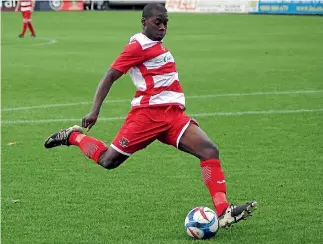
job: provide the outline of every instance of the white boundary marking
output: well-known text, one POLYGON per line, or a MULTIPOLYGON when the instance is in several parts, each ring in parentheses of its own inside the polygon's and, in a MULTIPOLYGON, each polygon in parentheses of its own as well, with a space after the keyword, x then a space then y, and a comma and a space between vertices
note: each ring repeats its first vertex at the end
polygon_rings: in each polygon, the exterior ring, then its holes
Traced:
POLYGON ((37 37, 34 39, 38 40, 36 39, 41 40, 45 40, 49 42, 43 43, 35 43, 31 45, 49 45, 57 43, 57 40, 52 38, 44 37, 37 37))
MULTIPOLYGON (((191 114, 188 116, 193 117, 202 117, 225 116, 232 116, 255 115, 259 115, 282 114, 289 114, 304 113, 323 112, 323 108, 318 108, 320 109, 309 109, 287 110, 275 110, 253 111, 248 111, 226 112, 221 112, 205 113, 201 113, 191 114)), ((22 124, 43 124, 47 123, 64 122, 81 122, 81 118, 73 119, 59 119, 37 120, 15 120, 1 121, 1 124, 3 125, 22 124)), ((104 118, 99 118, 98 122, 99 121, 120 121, 125 119, 125 117, 109 117, 105 118, 103 117, 104 118)))
MULTIPOLYGON (((186 96, 187 99, 204 99, 222 97, 230 97, 237 96, 235 97, 244 96, 252 96, 273 95, 278 95, 299 94, 306 94, 323 93, 323 90, 300 90, 296 91, 281 91, 263 92, 241 93, 218 94, 208 95, 198 95, 186 96)), ((3 112, 14 111, 23 110, 27 110, 40 109, 56 107, 61 107, 72 106, 83 105, 92 104, 92 102, 76 102, 74 103, 52 104, 47 104, 35 106, 18 107, 8 108, 4 108, 0 111, 3 112)), ((130 103, 130 100, 126 99, 121 99, 117 100, 108 100, 103 103, 122 103, 126 102, 130 103)))

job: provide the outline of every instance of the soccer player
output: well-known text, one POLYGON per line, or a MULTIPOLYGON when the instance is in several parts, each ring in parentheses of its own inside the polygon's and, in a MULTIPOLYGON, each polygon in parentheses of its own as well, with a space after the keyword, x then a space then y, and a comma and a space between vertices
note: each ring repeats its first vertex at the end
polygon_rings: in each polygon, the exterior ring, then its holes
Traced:
POLYGON ((156 139, 194 156, 200 160, 200 165, 204 182, 210 193, 221 227, 227 227, 250 216, 257 203, 252 201, 237 206, 230 203, 226 197, 226 183, 224 173, 221 167, 218 148, 214 143, 199 126, 197 122, 184 113, 185 107, 185 99, 176 68, 174 58, 168 49, 164 47, 162 42, 168 28, 168 16, 166 8, 160 4, 152 3, 146 5, 143 10, 141 22, 143 27, 143 31, 132 36, 122 52, 113 63, 99 84, 95 94, 92 109, 82 120, 82 127, 88 130, 95 124, 98 118, 101 106, 113 83, 128 71, 137 91, 131 103, 132 107, 123 125, 109 147, 99 140, 84 134, 80 126, 75 126, 56 132, 47 138, 44 145, 47 149, 62 145, 71 145, 78 146, 85 155, 101 166, 107 169, 114 169, 124 162, 132 154, 146 147, 156 139))
POLYGON ((18 0, 18 2, 15 11, 17 12, 20 10, 22 14, 23 18, 23 25, 21 34, 18 35, 19 38, 23 38, 28 27, 31 32, 31 36, 34 37, 36 37, 34 29, 32 24, 31 13, 33 12, 35 5, 35 0, 18 0))

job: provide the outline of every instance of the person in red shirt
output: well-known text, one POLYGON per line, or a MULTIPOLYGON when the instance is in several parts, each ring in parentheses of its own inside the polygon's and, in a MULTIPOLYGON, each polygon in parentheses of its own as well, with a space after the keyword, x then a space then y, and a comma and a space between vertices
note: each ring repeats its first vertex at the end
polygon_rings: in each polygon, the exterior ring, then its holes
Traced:
POLYGON ((31 36, 33 37, 37 37, 36 36, 32 23, 31 15, 34 9, 35 5, 35 0, 18 0, 18 2, 15 11, 17 12, 20 10, 22 14, 23 18, 23 23, 22 30, 21 34, 18 35, 19 38, 23 38, 28 27, 31 32, 31 36))
POLYGON ((162 4, 151 3, 144 7, 141 21, 143 27, 143 31, 132 36, 123 51, 113 63, 99 84, 95 94, 92 109, 82 120, 82 127, 89 131, 96 122, 100 112, 101 106, 114 82, 124 74, 128 72, 137 90, 131 103, 132 107, 123 125, 109 147, 99 140, 82 133, 82 128, 76 125, 52 134, 46 139, 44 144, 45 148, 51 148, 63 145, 71 145, 78 146, 85 155, 101 166, 107 169, 115 169, 134 153, 146 147, 156 139, 192 155, 199 159, 204 182, 208 189, 219 219, 220 227, 227 227, 250 216, 256 205, 256 201, 251 201, 241 205, 233 205, 226 199, 226 183, 224 173, 221 167, 218 148, 215 144, 199 126, 197 122, 185 113, 185 98, 179 79, 174 58, 168 49, 162 45, 168 26, 168 16, 166 8, 162 4))

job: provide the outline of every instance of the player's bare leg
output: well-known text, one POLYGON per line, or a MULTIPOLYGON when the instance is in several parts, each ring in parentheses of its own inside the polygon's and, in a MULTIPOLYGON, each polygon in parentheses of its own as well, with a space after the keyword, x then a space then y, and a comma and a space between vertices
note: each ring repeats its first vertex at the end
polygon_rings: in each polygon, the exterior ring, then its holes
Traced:
POLYGON ((242 205, 236 206, 229 203, 226 198, 226 185, 224 173, 222 170, 219 158, 219 151, 217 147, 201 128, 194 124, 190 124, 184 133, 180 140, 178 148, 183 151, 191 154, 200 159, 204 183, 208 188, 219 219, 219 223, 221 227, 227 227, 250 216, 252 212, 255 208, 257 203, 254 201, 248 202, 242 205))
POLYGON ((66 129, 62 129, 62 130, 52 134, 46 139, 44 144, 45 148, 51 148, 63 145, 69 146, 73 145, 78 146, 81 150, 86 156, 94 161, 98 164, 107 169, 113 169, 117 167, 125 161, 129 157, 125 155, 118 152, 112 148, 107 146, 101 141, 89 136, 83 134, 80 126, 75 125, 66 129))

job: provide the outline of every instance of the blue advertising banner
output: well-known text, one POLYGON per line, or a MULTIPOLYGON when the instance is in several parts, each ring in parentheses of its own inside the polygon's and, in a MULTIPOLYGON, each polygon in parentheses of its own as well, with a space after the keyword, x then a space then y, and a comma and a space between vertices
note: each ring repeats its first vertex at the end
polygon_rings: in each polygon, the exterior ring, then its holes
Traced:
POLYGON ((41 10, 60 11, 82 11, 83 9, 83 0, 36 0, 35 9, 37 10, 41 10))
POLYGON ((311 15, 309 14, 318 15, 323 15, 323 0, 280 0, 282 1, 276 0, 277 1, 271 0, 259 0, 258 7, 258 13, 265 14, 296 14, 311 15))

